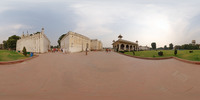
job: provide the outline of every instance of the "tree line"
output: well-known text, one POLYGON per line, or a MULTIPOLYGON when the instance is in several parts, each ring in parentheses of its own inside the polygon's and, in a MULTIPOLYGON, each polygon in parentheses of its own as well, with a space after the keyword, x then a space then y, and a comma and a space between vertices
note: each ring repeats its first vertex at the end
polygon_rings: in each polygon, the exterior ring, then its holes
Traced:
POLYGON ((156 48, 156 42, 152 42, 151 45, 152 48, 150 49, 157 50, 155 49, 163 50, 167 50, 178 49, 191 50, 196 50, 200 49, 200 45, 196 44, 190 44, 178 45, 174 46, 171 42, 169 45, 169 46, 168 48, 166 44, 164 47, 156 48))
POLYGON ((17 39, 18 41, 20 38, 20 36, 12 35, 14 36, 11 36, 7 39, 9 40, 4 40, 3 43, 4 49, 7 49, 16 50, 17 39))

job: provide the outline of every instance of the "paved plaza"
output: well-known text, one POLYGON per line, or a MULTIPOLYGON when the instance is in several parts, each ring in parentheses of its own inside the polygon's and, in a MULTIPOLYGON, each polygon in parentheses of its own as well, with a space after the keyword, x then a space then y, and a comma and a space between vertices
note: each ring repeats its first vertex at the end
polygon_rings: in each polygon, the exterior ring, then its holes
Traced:
POLYGON ((87 56, 83 53, 66 54, 58 53, 50 53, 42 54, 38 57, 28 61, 22 63, 11 65, 0 65, 0 100, 200 100, 200 65, 189 64, 172 59, 164 60, 145 60, 129 57, 113 52, 109 53, 103 52, 89 52, 87 56))

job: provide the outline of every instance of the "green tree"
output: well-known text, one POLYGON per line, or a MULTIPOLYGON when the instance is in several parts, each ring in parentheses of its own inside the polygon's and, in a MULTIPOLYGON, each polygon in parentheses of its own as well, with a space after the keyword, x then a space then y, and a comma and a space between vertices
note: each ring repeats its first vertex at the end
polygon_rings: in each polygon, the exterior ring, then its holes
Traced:
POLYGON ((5 49, 7 49, 7 41, 3 41, 4 50, 5 49))
POLYGON ((9 37, 7 41, 7 48, 9 48, 13 50, 17 49, 16 48, 17 39, 18 40, 21 38, 18 36, 14 35, 10 37, 9 37))
POLYGON ((26 56, 27 56, 27 52, 25 47, 23 47, 23 48, 22 52, 23 50, 23 55, 26 56))
POLYGON ((154 42, 151 43, 152 49, 154 49, 155 51, 156 47, 156 43, 154 42))
POLYGON ((169 45, 169 49, 173 49, 173 44, 171 42, 169 45))
POLYGON ((58 42, 58 46, 60 46, 60 43, 62 39, 66 34, 64 34, 60 36, 57 42, 58 42))
POLYGON ((166 45, 165 44, 164 48, 166 51, 168 49, 166 45))

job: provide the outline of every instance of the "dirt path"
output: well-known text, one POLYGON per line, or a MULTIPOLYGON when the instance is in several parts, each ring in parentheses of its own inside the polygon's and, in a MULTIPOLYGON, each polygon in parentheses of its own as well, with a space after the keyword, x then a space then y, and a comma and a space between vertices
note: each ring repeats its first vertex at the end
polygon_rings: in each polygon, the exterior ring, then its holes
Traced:
POLYGON ((200 98, 200 66, 191 64, 184 63, 173 59, 165 60, 143 60, 129 57, 121 55, 116 53, 96 52, 90 52, 88 56, 83 55, 86 53, 65 54, 57 53, 51 53, 43 54, 36 58, 29 61, 18 64, 10 65, 0 65, 0 100, 199 100, 200 98))

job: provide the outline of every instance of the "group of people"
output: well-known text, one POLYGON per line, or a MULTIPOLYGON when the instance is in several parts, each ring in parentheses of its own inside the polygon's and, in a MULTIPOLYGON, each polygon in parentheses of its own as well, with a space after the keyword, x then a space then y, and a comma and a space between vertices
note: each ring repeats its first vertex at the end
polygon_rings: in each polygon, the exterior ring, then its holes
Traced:
POLYGON ((106 52, 111 52, 111 49, 106 49, 106 52))
POLYGON ((59 51, 58 48, 52 48, 51 51, 52 52, 54 53, 59 51))

